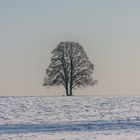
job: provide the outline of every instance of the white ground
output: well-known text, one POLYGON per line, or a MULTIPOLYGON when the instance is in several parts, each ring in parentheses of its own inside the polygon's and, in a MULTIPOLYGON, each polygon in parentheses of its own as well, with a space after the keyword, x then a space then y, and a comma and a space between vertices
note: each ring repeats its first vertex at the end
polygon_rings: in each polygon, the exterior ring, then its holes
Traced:
POLYGON ((0 140, 140 140, 140 97, 135 96, 129 97, 88 97, 83 97, 6 97, 0 98, 0 140))
POLYGON ((140 140, 140 133, 119 133, 121 132, 112 133, 114 132, 110 133, 111 132, 106 133, 100 132, 101 133, 93 132, 76 132, 78 133, 74 132, 72 133, 70 132, 66 132, 68 133, 63 133, 47 134, 43 133, 33 134, 14 134, 10 135, 4 134, 0 135, 0 140, 10 140, 8 139, 13 140, 140 140))

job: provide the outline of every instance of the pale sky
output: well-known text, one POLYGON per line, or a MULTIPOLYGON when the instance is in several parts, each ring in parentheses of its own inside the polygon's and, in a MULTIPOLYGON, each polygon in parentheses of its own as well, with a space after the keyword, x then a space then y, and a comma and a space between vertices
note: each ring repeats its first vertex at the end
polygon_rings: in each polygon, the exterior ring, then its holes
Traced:
POLYGON ((27 95, 31 96, 50 95, 61 95, 65 94, 65 90, 62 88, 53 88, 47 89, 42 86, 44 75, 45 77, 45 71, 50 62, 51 50, 55 48, 57 44, 63 41, 72 41, 79 42, 84 47, 87 54, 95 66, 95 71, 93 77, 99 81, 99 83, 93 87, 88 88, 75 91, 77 95, 89 95, 87 94, 96 95, 140 95, 140 27, 140 0, 0 0, 0 95, 3 96, 21 96, 27 95))

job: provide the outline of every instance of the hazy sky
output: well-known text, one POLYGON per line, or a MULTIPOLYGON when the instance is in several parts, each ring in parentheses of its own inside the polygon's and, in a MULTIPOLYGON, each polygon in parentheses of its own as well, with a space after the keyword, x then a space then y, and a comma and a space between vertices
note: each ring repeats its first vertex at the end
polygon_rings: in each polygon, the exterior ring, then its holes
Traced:
POLYGON ((42 86, 44 75, 45 77, 45 70, 48 66, 50 62, 51 52, 60 41, 73 41, 78 42, 83 45, 90 59, 95 64, 95 71, 93 77, 99 81, 99 83, 93 87, 76 91, 77 95, 81 93, 84 95, 88 94, 97 95, 140 95, 140 20, 140 0, 0 0, 0 96, 9 95, 49 95, 58 94, 62 95, 65 91, 61 88, 56 89, 56 88, 47 89, 42 86))

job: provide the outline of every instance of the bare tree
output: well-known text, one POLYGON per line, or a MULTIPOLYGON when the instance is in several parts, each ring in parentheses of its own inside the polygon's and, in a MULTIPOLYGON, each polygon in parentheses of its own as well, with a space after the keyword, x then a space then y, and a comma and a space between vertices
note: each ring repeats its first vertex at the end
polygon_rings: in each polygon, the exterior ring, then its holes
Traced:
POLYGON ((66 95, 68 96, 72 96, 72 89, 75 88, 85 87, 91 85, 89 86, 93 86, 97 81, 92 79, 91 75, 92 75, 94 70, 94 66, 89 60, 85 52, 83 47, 78 43, 72 42, 61 42, 61 43, 57 45, 57 46, 52 52, 51 64, 50 64, 48 69, 46 71, 46 78, 45 76, 43 85, 46 86, 64 86, 66 91, 66 95))

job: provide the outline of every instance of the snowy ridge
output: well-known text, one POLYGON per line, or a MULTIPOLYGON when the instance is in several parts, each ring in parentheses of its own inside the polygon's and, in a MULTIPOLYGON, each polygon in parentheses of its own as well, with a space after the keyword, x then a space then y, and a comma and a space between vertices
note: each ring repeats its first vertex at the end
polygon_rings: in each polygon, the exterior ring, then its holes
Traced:
POLYGON ((101 121, 83 122, 75 122, 59 123, 41 124, 16 124, 0 125, 0 133, 4 134, 5 133, 32 133, 47 132, 51 133, 55 132, 78 131, 95 131, 116 130, 123 131, 121 130, 126 130, 127 132, 133 130, 140 130, 140 121, 130 121, 119 120, 115 121, 101 121))

